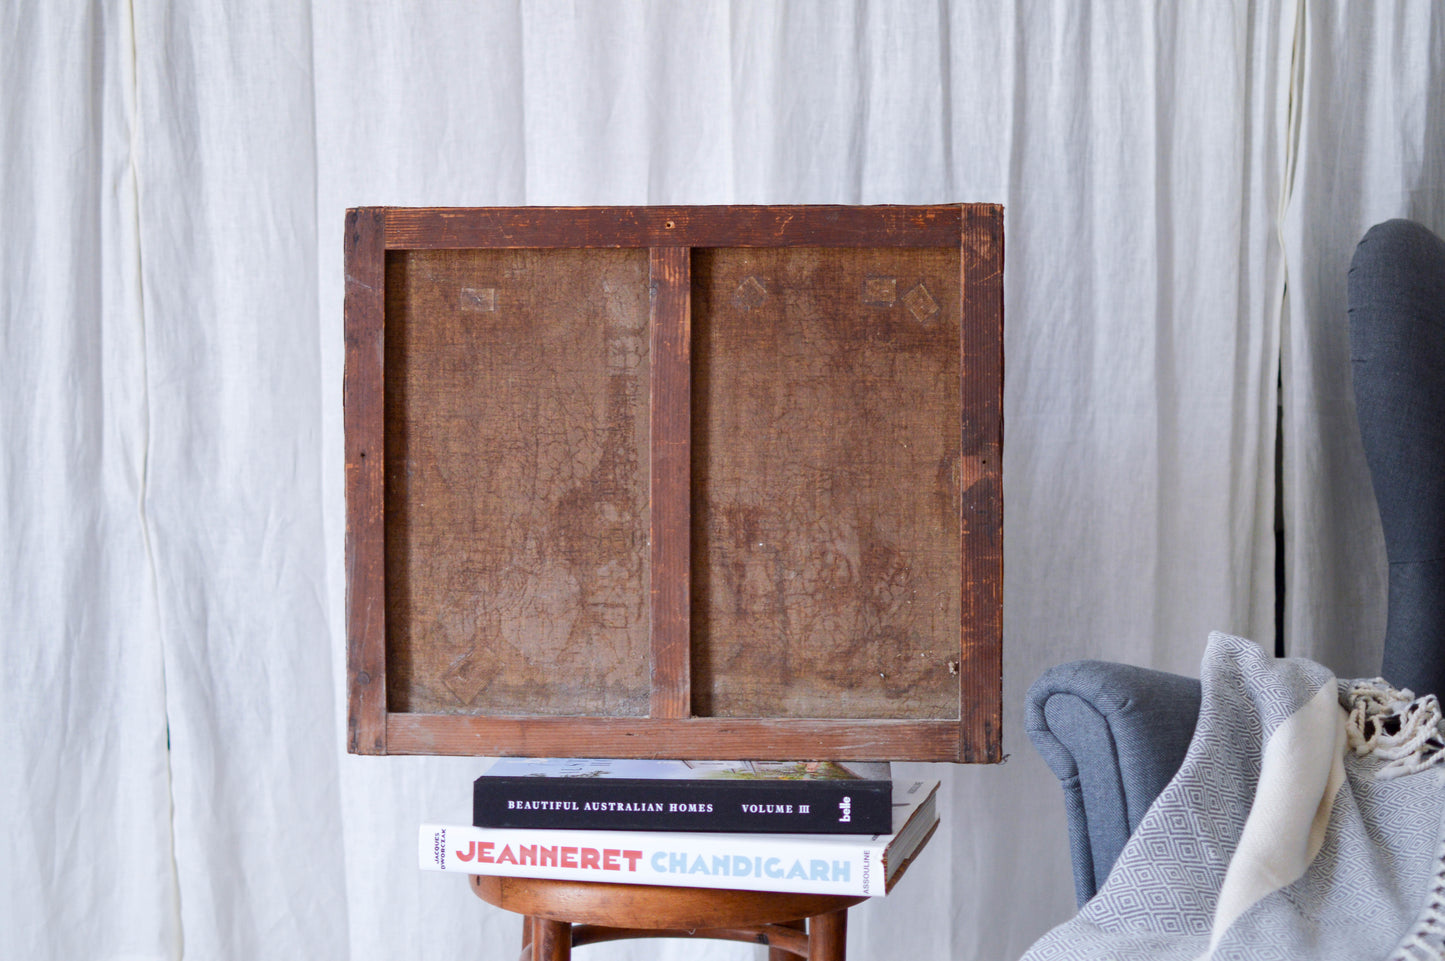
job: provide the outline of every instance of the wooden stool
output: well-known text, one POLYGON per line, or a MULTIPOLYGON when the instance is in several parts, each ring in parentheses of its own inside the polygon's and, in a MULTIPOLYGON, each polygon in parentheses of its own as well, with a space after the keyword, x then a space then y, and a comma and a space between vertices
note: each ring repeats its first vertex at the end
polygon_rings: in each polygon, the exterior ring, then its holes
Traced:
POLYGON ((490 904, 524 915, 522 961, 568 961, 572 947, 612 940, 653 937, 690 937, 741 941, 769 945, 769 961, 790 961, 791 955, 815 961, 845 961, 846 910, 865 898, 855 897, 481 876, 471 877, 475 893, 490 904))

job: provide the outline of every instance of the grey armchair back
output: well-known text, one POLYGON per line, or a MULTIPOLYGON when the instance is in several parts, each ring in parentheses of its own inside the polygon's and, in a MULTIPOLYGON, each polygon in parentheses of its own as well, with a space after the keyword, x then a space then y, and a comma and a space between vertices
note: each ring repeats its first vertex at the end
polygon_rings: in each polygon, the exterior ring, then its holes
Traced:
MULTIPOLYGON (((1372 227, 1358 245, 1347 279, 1353 384, 1363 445, 1382 521, 1389 567, 1388 622, 1380 674, 1397 687, 1445 696, 1445 241, 1417 223, 1396 219, 1372 227)), ((1028 735, 1063 786, 1077 899, 1081 906, 1095 893, 1147 809, 1180 766, 1194 730, 1201 698, 1198 680, 1108 661, 1076 661, 1049 669, 1030 687, 1025 708, 1028 735)))

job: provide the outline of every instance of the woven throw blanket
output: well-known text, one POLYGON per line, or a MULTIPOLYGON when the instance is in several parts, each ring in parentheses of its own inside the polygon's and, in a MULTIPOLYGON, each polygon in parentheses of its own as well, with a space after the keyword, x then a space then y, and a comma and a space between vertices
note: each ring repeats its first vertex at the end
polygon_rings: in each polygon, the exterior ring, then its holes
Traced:
POLYGON ((1203 700, 1196 732, 1180 771, 1148 811, 1101 890, 1076 917, 1050 932, 1029 950, 1024 961, 1249 959, 1422 961, 1445 958, 1445 785, 1445 754, 1439 705, 1434 696, 1416 700, 1378 680, 1342 682, 1309 660, 1274 660, 1248 640, 1212 634, 1201 670, 1203 700))

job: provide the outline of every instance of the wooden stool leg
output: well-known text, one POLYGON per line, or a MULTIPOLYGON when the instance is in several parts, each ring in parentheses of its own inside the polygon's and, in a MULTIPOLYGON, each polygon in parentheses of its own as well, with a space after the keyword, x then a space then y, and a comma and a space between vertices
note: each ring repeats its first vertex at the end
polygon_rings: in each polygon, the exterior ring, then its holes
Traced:
POLYGON ((845 961, 846 941, 847 908, 813 917, 808 921, 809 961, 845 961))
MULTIPOLYGON (((790 952, 780 948, 770 947, 768 955, 768 961, 796 961, 797 956, 790 952)), ((801 931, 806 931, 806 921, 799 918, 799 920, 782 923, 780 926, 786 927, 801 931)))
POLYGON ((571 924, 539 917, 533 917, 529 919, 531 931, 531 961, 570 961, 571 950, 571 924))

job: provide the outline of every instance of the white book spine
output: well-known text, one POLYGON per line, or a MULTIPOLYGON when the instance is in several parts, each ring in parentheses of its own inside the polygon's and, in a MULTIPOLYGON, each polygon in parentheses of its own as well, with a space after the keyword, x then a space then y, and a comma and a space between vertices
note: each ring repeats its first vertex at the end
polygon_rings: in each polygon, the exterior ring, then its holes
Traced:
POLYGON ((884 852, 890 836, 847 838, 786 835, 724 835, 570 830, 562 831, 478 828, 469 826, 422 825, 419 835, 421 868, 472 874, 660 885, 864 896, 882 895, 886 890, 884 852))

